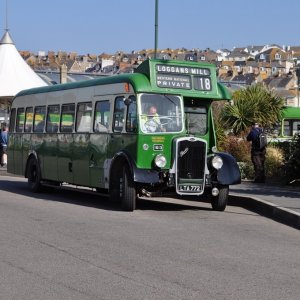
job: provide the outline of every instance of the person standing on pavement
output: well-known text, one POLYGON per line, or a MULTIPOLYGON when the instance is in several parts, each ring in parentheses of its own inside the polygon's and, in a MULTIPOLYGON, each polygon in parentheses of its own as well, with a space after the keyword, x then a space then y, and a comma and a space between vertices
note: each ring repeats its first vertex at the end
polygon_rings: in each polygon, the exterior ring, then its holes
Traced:
POLYGON ((8 134, 8 129, 6 123, 3 123, 1 127, 0 140, 0 146, 1 162, 1 166, 4 166, 4 168, 7 164, 7 152, 8 134))
POLYGON ((255 173, 255 177, 254 182, 257 183, 264 183, 265 181, 265 166, 264 168, 266 152, 266 147, 260 147, 259 144, 258 138, 260 134, 264 130, 260 127, 259 123, 254 123, 251 130, 247 136, 247 141, 251 141, 252 144, 251 149, 251 158, 254 168, 255 173))

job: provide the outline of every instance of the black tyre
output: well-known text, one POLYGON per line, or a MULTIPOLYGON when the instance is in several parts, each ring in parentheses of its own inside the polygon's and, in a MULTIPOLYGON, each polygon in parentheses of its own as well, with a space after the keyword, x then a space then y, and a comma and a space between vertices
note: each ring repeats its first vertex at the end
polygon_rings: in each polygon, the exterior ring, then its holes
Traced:
POLYGON ((122 169, 119 170, 119 168, 112 174, 111 178, 110 191, 110 200, 114 202, 120 203, 121 201, 121 197, 122 191, 121 193, 122 185, 122 180, 123 182, 122 173, 122 169))
POLYGON ((28 186, 31 191, 35 193, 39 192, 42 190, 41 177, 41 172, 40 167, 38 161, 34 158, 30 158, 28 165, 27 174, 28 182, 28 186))
POLYGON ((229 186, 227 185, 223 186, 219 186, 219 195, 217 196, 212 196, 211 199, 211 203, 213 210, 218 211, 224 211, 226 207, 228 200, 229 190, 229 186))
POLYGON ((128 166, 124 166, 123 169, 123 174, 121 183, 120 188, 121 194, 120 194, 122 209, 126 211, 131 211, 135 210, 136 206, 136 196, 137 198, 136 192, 135 185, 128 166))

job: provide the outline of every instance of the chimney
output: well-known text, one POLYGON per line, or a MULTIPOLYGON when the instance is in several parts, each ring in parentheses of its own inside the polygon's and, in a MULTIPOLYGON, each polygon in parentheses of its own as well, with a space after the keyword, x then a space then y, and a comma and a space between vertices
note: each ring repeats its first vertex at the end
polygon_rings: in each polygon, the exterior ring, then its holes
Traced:
POLYGON ((60 69, 60 83, 67 83, 67 66, 64 64, 63 64, 60 69))

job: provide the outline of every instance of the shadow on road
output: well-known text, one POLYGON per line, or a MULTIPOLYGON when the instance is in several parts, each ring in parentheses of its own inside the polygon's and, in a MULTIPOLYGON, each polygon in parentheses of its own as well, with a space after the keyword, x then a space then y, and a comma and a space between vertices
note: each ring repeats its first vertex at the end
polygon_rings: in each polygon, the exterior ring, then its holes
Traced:
MULTIPOLYGON (((45 201, 54 201, 89 207, 112 211, 122 211, 120 204, 110 200, 108 196, 104 196, 96 192, 77 188, 68 188, 62 187, 58 188, 54 187, 45 187, 43 192, 39 193, 34 193, 28 190, 27 183, 26 181, 4 180, 0 180, 0 189, 11 193, 18 194, 28 197, 38 199, 45 201)), ((150 199, 138 198, 136 210, 174 211, 191 210, 210 211, 212 208, 203 207, 199 207, 199 203, 206 203, 206 201, 201 201, 189 200, 189 204, 165 202, 163 197, 160 202, 159 198, 154 200, 150 199), (190 201, 194 201, 198 205, 193 205, 190 201)))

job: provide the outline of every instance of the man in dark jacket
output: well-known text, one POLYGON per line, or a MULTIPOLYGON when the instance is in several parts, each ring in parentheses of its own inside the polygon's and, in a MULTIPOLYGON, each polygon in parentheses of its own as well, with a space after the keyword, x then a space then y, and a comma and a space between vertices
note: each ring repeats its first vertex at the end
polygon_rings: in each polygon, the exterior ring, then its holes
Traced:
POLYGON ((259 183, 264 183, 265 181, 265 170, 264 165, 265 161, 266 149, 265 147, 262 148, 258 147, 258 137, 259 135, 263 130, 259 125, 258 123, 254 123, 250 132, 247 137, 247 141, 251 141, 252 142, 251 153, 251 159, 254 166, 255 175, 255 179, 254 182, 259 183))
POLYGON ((8 136, 7 127, 6 123, 3 123, 1 127, 0 138, 0 152, 1 166, 6 166, 7 164, 7 150, 8 136))

